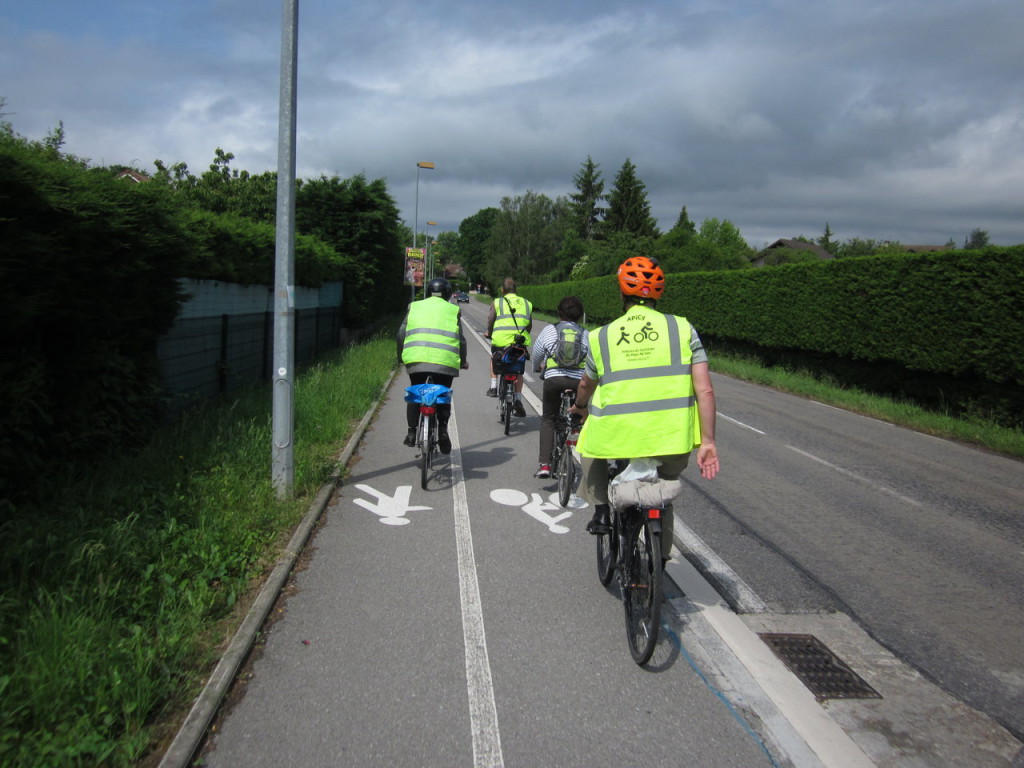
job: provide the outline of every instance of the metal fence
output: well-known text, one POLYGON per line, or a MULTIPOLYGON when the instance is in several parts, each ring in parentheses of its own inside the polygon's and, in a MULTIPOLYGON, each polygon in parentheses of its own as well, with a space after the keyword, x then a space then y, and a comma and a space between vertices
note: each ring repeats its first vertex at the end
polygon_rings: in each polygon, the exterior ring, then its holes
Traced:
MULTIPOLYGON (((198 285, 190 284, 193 298, 185 307, 172 328, 158 343, 158 356, 164 390, 168 397, 168 410, 172 413, 197 402, 224 394, 241 387, 271 379, 273 358, 273 308, 257 312, 240 310, 251 309, 253 304, 266 303, 267 288, 259 287, 242 294, 239 286, 198 285), (228 312, 211 314, 218 304, 228 312)), ((319 354, 340 345, 343 335, 339 284, 320 291, 306 292, 304 303, 308 306, 294 309, 294 354, 296 368, 311 363, 319 354), (334 305, 316 306, 322 300, 334 305)))

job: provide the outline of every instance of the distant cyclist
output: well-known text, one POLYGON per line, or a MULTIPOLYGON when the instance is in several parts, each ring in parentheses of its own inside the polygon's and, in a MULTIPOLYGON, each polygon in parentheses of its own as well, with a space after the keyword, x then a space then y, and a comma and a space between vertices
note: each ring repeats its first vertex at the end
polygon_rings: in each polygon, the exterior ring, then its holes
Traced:
POLYGON ((535 372, 543 372, 542 414, 539 441, 539 467, 534 476, 543 479, 551 477, 551 467, 555 419, 559 411, 562 393, 567 389, 576 390, 583 375, 583 367, 589 352, 589 339, 587 331, 578 324, 584 313, 582 301, 577 296, 569 296, 562 299, 557 308, 559 322, 544 328, 538 335, 533 347, 532 356, 535 372))
MULTIPOLYGON (((639 256, 627 259, 618 269, 618 282, 623 302, 624 315, 590 334, 591 350, 572 411, 586 418, 577 446, 581 455, 585 498, 594 505, 594 514, 586 529, 593 534, 609 533, 608 460, 650 457, 660 460, 659 478, 676 480, 688 464, 690 451, 697 447, 697 463, 702 477, 712 480, 720 469, 715 440, 715 401, 706 354, 697 332, 684 317, 659 313, 655 308, 665 289, 665 275, 654 260, 639 256)), ((663 558, 668 558, 672 543, 672 511, 663 520, 663 558)))
MULTIPOLYGON (((439 277, 430 281, 425 288, 425 299, 411 303, 407 315, 397 332, 398 357, 406 366, 411 385, 426 383, 428 375, 437 384, 451 387, 460 369, 468 369, 467 349, 461 321, 461 312, 458 306, 449 302, 453 288, 447 279, 439 277)), ((451 404, 438 404, 438 448, 445 454, 451 453, 451 443, 447 429, 451 411, 451 404)), ((415 446, 419 409, 418 403, 407 403, 408 432, 404 440, 406 446, 415 446)))
MULTIPOLYGON (((532 328, 532 304, 527 300, 516 295, 517 286, 514 278, 506 277, 503 282, 502 296, 494 300, 489 312, 486 336, 490 338, 492 354, 514 343, 517 336, 522 336, 524 340, 522 344, 529 350, 531 341, 530 332, 532 328)), ((514 414, 518 417, 525 417, 526 413, 521 401, 523 380, 521 375, 516 379, 514 414)), ((497 377, 492 364, 490 386, 486 394, 490 397, 497 397, 497 377)))

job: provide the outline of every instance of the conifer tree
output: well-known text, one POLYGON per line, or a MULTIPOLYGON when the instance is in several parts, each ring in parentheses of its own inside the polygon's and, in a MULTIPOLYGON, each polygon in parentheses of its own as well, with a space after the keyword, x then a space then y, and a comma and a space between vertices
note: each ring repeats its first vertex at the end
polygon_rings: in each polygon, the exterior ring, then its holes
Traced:
POLYGON ((615 178, 613 188, 608 197, 609 205, 603 224, 602 229, 605 236, 623 232, 645 237, 658 237, 660 233, 655 220, 651 215, 645 184, 637 177, 635 165, 627 158, 615 178))
POLYGON ((606 210, 601 204, 608 198, 604 193, 604 184, 599 168, 599 164, 594 163, 590 155, 572 179, 577 191, 571 194, 569 206, 578 236, 584 240, 592 240, 597 235, 601 219, 606 210))

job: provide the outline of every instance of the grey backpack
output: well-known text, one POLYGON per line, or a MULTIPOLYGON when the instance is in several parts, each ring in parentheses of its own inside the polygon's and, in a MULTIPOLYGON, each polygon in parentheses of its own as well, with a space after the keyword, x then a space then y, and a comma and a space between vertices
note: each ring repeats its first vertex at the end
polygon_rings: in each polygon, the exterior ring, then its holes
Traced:
POLYGON ((558 368, 572 369, 582 367, 586 354, 583 342, 583 329, 578 325, 570 321, 562 321, 555 326, 557 334, 557 340, 552 357, 558 368))

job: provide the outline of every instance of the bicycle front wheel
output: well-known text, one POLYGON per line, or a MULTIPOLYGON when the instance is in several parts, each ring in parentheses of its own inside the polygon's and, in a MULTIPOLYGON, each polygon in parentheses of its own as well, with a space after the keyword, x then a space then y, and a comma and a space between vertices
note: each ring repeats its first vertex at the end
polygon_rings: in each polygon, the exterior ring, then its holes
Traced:
POLYGON ((421 447, 422 451, 421 458, 421 485, 422 489, 427 490, 434 447, 434 415, 428 414, 422 418, 421 447))
POLYGON ((662 596, 662 571, 660 534, 653 531, 650 521, 645 517, 640 520, 631 521, 628 528, 622 580, 627 638, 631 655, 638 665, 645 664, 652 656, 658 637, 662 596))

